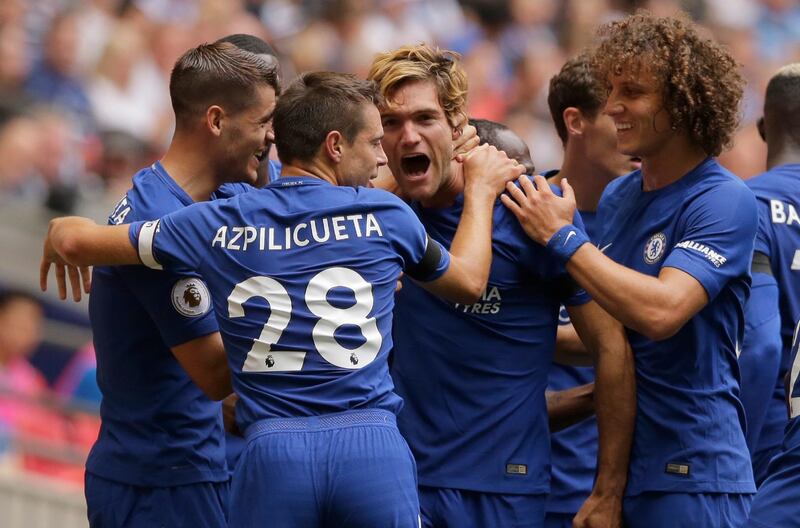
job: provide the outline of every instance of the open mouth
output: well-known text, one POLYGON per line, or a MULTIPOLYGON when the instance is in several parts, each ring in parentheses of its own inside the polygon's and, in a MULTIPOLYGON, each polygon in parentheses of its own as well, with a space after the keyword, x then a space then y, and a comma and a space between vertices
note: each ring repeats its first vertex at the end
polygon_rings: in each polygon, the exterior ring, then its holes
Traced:
POLYGON ((263 151, 257 152, 254 156, 258 161, 260 163, 264 161, 267 156, 267 152, 268 151, 264 150, 263 151))
POLYGON ((401 168, 406 175, 412 177, 421 177, 426 173, 430 165, 430 159, 427 155, 421 154, 416 154, 412 155, 406 156, 401 159, 401 168))

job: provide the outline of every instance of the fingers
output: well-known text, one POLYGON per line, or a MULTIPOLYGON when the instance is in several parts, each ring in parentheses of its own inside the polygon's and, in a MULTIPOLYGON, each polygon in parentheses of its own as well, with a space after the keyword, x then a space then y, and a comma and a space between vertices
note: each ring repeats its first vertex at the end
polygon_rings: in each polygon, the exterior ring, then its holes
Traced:
POLYGON ((81 280, 79 272, 77 268, 71 265, 67 265, 67 273, 70 285, 72 292, 73 300, 78 303, 81 299, 81 280))
POLYGON ((57 282, 58 288, 58 294, 60 299, 65 300, 67 296, 66 280, 65 273, 65 268, 64 264, 59 263, 55 263, 55 274, 57 282))
POLYGON ((40 266, 40 288, 43 292, 47 291, 48 279, 49 271, 51 264, 48 260, 42 259, 40 266))
POLYGON ((534 181, 539 192, 543 194, 553 194, 547 181, 543 176, 539 175, 534 175, 534 181))
MULTIPOLYGON (((506 190, 511 197, 518 203, 520 203, 526 200, 527 196, 525 192, 514 184, 514 182, 508 182, 506 185, 506 190)), ((521 181, 524 178, 520 178, 521 181)))
POLYGON ((81 266, 80 269, 83 285, 83 289, 84 293, 89 294, 91 289, 91 269, 87 266, 81 266))
POLYGON ((500 195, 500 199, 504 206, 512 212, 519 221, 521 218, 522 211, 519 205, 509 196, 505 194, 500 195))
POLYGON ((561 179, 562 196, 566 199, 573 202, 575 201, 574 190, 569 183, 566 178, 561 179))

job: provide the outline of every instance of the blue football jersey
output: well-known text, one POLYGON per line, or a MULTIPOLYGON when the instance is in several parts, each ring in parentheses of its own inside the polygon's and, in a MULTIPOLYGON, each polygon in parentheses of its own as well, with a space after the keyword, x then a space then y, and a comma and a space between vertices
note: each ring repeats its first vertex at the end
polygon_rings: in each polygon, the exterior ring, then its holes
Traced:
POLYGON ((787 164, 776 167, 747 181, 747 184, 757 197, 759 214, 759 227, 755 243, 755 250, 769 256, 774 277, 778 285, 782 346, 781 366, 771 402, 759 440, 759 450, 765 451, 769 457, 781 441, 786 423, 784 377, 790 366, 791 359, 789 351, 795 324, 800 318, 800 288, 797 283, 800 278, 800 164, 787 164))
MULTIPOLYGON (((593 416, 561 431, 551 434, 551 474, 550 493, 547 500, 547 512, 576 513, 591 492, 594 482, 598 444, 597 418, 593 416)), ((590 367, 577 367, 553 363, 548 379, 548 390, 558 391, 593 382, 595 378, 594 369, 590 367)), ((579 211, 587 234, 591 241, 597 241, 600 229, 595 212, 579 211)), ((563 308, 559 323, 568 324, 570 319, 563 308)))
POLYGON ((743 333, 743 307, 750 292, 750 267, 757 221, 755 198, 740 179, 720 166, 713 158, 708 158, 679 180, 656 191, 643 192, 641 170, 609 183, 597 209, 604 230, 600 244, 608 257, 641 273, 657 277, 663 267, 677 268, 696 278, 708 293, 709 302, 672 337, 655 342, 634 331, 627 332, 636 361, 637 411, 627 494, 634 495, 647 491, 751 493, 755 491, 750 460, 744 437, 744 413, 739 397, 739 374, 737 356, 743 333))
MULTIPOLYGON (((216 319, 211 311, 207 289, 195 274, 162 273, 140 266, 94 267, 89 308, 97 361, 97 380, 103 395, 100 412, 102 420, 100 432, 87 460, 87 471, 107 479, 139 486, 167 486, 207 481, 220 482, 228 479, 220 404, 209 400, 191 380, 171 353, 170 348, 217 331, 216 319), (192 289, 196 297, 188 302, 181 297, 186 289, 192 289)), ((190 205, 194 202, 158 162, 134 175, 132 188, 117 205, 109 219, 109 224, 122 224, 157 218, 190 205)))
MULTIPOLYGON (((575 305, 589 301, 587 294, 575 287, 561 264, 526 236, 513 214, 498 201, 493 213, 493 259, 487 287, 478 303, 467 305, 449 303, 430 294, 408 280, 399 294, 395 311, 395 349, 391 375, 406 404, 397 421, 417 460, 420 485, 499 493, 546 493, 549 489, 549 431, 544 393, 552 360, 560 304, 575 305)), ((415 208, 430 236, 449 248, 463 209, 463 196, 459 196, 453 206, 441 209, 415 208)), ((576 215, 575 224, 582 224, 576 215)))
POLYGON ((398 412, 402 402, 394 392, 385 356, 392 347, 391 318, 397 277, 404 270, 421 280, 434 280, 447 270, 450 255, 440 247, 439 260, 420 269, 418 265, 426 254, 429 237, 411 209, 395 196, 377 189, 337 187, 312 177, 288 177, 256 191, 223 200, 194 205, 155 222, 133 224, 130 237, 146 265, 179 271, 197 270, 208 284, 229 360, 235 390, 239 397, 236 419, 241 430, 265 418, 311 416, 356 409, 377 408, 398 412))

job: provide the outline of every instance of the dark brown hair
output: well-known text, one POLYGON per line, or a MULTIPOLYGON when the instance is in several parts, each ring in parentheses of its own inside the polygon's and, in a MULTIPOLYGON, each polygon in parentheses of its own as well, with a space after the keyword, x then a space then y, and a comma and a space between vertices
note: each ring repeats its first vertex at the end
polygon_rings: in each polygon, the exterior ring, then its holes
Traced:
POLYGON ((211 44, 203 44, 184 53, 175 64, 170 79, 170 95, 178 126, 185 121, 204 114, 207 108, 212 105, 218 105, 233 115, 246 108, 254 98, 258 85, 267 85, 273 88, 277 95, 280 91, 276 67, 267 63, 251 53, 243 50, 230 43, 218 42, 211 44))
POLYGON ((567 61, 558 73, 550 79, 548 97, 548 105, 558 136, 565 145, 568 139, 567 130, 563 115, 565 109, 571 107, 577 108, 590 119, 594 119, 600 110, 606 98, 606 92, 604 86, 599 83, 590 64, 590 57, 586 52, 581 54, 567 61))
POLYGON ((375 83, 359 79, 353 75, 330 72, 309 72, 301 75, 290 84, 276 104, 273 125, 276 139, 275 143, 279 159, 284 163, 295 161, 309 161, 314 158, 328 134, 332 131, 339 131, 348 142, 352 142, 363 127, 362 110, 364 104, 380 104, 382 99, 375 83))
POLYGON ((742 97, 744 81, 739 71, 739 66, 732 56, 719 44, 702 36, 686 15, 659 18, 645 11, 640 11, 624 19, 602 26, 598 33, 600 41, 592 56, 592 64, 600 80, 606 85, 612 76, 627 74, 636 75, 644 70, 652 73, 663 86, 662 99, 674 128, 687 131, 691 139, 701 146, 708 155, 715 156, 730 145, 740 117, 739 106, 742 97))

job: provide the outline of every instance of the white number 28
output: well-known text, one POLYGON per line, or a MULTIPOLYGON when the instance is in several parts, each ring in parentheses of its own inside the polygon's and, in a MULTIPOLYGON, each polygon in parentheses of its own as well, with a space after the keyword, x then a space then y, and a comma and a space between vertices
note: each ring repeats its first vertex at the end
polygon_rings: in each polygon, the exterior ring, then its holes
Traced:
MULTIPOLYGON (((305 305, 318 319, 312 330, 312 338, 316 349, 326 361, 338 367, 348 369, 359 369, 373 361, 381 348, 382 340, 375 318, 367 317, 373 307, 372 285, 356 272, 347 268, 333 267, 320 272, 309 281, 305 293, 305 305), (354 325, 359 328, 366 341, 354 349, 345 348, 338 343, 334 336, 335 331, 343 325, 354 325), (331 305, 327 299, 328 292, 335 287, 344 287, 354 291, 355 303, 347 308, 341 308, 331 305)), ((264 276, 254 276, 237 284, 228 298, 228 314, 231 319, 245 316, 244 303, 255 297, 263 298, 269 303, 270 314, 262 329, 261 334, 255 339, 242 367, 242 372, 263 372, 298 371, 303 367, 306 351, 288 351, 274 348, 292 318, 292 300, 287 291, 276 279, 264 276)))

